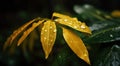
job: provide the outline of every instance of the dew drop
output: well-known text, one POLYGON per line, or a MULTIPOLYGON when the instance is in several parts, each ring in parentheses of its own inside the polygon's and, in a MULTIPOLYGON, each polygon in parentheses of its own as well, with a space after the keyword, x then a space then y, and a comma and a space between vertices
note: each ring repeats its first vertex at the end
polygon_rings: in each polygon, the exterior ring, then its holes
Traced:
POLYGON ((48 38, 44 37, 45 40, 48 38))
POLYGON ((65 19, 63 20, 66 22, 69 20, 65 19))
POLYGON ((87 56, 86 52, 84 55, 85 56, 87 56))
POLYGON ((77 26, 74 26, 74 28, 77 28, 77 26))
POLYGON ((87 28, 84 26, 86 25, 84 25, 79 26, 83 29, 87 28))
POLYGON ((53 21, 59 21, 57 19, 53 21))
POLYGON ((54 40, 49 40, 52 42, 54 40))
POLYGON ((110 37, 113 37, 112 33, 111 35, 110 33, 110 37))
POLYGON ((47 30, 43 30, 46 32, 47 32, 47 30))
POLYGON ((62 58, 60 55, 57 57, 62 58))
POLYGON ((55 28, 53 32, 56 32, 56 30, 55 28))
POLYGON ((50 29, 52 29, 52 26, 50 26, 50 29))
POLYGON ((43 32, 40 33, 43 34, 43 32))

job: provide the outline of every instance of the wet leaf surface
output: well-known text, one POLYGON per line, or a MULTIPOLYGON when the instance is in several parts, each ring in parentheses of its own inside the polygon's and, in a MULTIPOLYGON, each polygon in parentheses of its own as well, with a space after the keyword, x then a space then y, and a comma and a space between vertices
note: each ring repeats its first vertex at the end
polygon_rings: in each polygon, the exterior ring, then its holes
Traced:
POLYGON ((73 18, 66 15, 64 15, 57 13, 53 13, 53 17, 54 16, 59 18, 55 19, 55 21, 66 26, 68 26, 72 28, 81 32, 91 34, 91 30, 89 28, 85 23, 80 21, 76 18, 75 17, 73 18))
POLYGON ((56 33, 57 31, 56 27, 55 22, 53 22, 50 20, 49 20, 45 22, 43 28, 42 26, 41 35, 41 40, 44 52, 45 52, 45 58, 47 59, 49 55, 52 50, 56 37, 56 33))
POLYGON ((91 28, 93 34, 88 38, 85 39, 86 42, 91 43, 103 43, 116 41, 120 40, 120 33, 119 35, 120 31, 120 25, 119 21, 112 20, 108 20, 106 21, 101 21, 91 24, 90 28, 91 28))
POLYGON ((105 49, 101 51, 100 55, 98 55, 98 59, 96 59, 96 62, 94 66, 120 66, 120 51, 119 53, 120 49, 120 46, 118 45, 113 45, 110 49, 106 48, 105 49))
POLYGON ((61 28, 63 29, 63 34, 64 38, 68 45, 77 56, 82 59, 89 64, 90 64, 89 56, 88 53, 87 49, 84 44, 83 42, 76 34, 69 30, 65 28, 61 28))

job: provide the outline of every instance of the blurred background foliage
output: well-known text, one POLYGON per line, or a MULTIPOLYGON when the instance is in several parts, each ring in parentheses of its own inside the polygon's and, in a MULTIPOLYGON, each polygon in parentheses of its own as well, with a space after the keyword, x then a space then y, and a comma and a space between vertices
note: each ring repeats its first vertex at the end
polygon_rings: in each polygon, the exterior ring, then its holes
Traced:
POLYGON ((35 41, 35 50, 32 52, 28 52, 27 48, 26 50, 23 54, 22 51, 19 47, 18 47, 13 55, 10 55, 2 50, 3 46, 4 43, 11 33, 16 29, 28 21, 34 19, 32 18, 41 17, 45 17, 52 18, 50 17, 53 12, 57 12, 61 13, 66 14, 77 17, 80 21, 84 21, 91 29, 93 33, 91 36, 87 37, 80 33, 76 33, 82 38, 86 45, 90 54, 91 66, 120 66, 120 41, 120 14, 120 0, 1 0, 0 3, 0 65, 5 66, 19 66, 23 65, 42 66, 90 66, 76 56, 70 49, 62 38, 61 35, 62 34, 60 29, 58 27, 59 31, 56 43, 52 52, 50 56, 46 61, 44 58, 44 54, 41 45, 39 44, 39 40, 37 41, 35 41), (112 11, 116 11, 115 10, 119 11, 117 13, 117 17, 115 17, 116 15, 111 15, 112 11))

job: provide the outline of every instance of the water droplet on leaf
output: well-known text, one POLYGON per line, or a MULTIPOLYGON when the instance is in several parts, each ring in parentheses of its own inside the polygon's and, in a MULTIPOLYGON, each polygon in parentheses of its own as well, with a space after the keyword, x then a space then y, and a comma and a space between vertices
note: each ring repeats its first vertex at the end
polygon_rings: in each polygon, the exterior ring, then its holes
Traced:
POLYGON ((86 52, 84 55, 85 56, 87 56, 86 52))
POLYGON ((44 37, 45 40, 48 38, 44 37))
POLYGON ((63 20, 66 22, 69 20, 65 19, 63 20))
POLYGON ((77 28, 77 26, 74 26, 74 28, 77 28))
POLYGON ((52 42, 54 40, 49 40, 52 42))
POLYGON ((53 20, 57 22, 58 20, 57 19, 53 20))
POLYGON ((50 29, 52 29, 52 26, 50 26, 50 29))
POLYGON ((112 33, 111 35, 110 33, 110 37, 113 37, 112 33))
POLYGON ((80 27, 84 29, 86 28, 85 25, 81 25, 80 27))
POLYGON ((47 30, 44 31, 47 32, 47 30))
POLYGON ((56 30, 55 28, 53 32, 56 32, 56 30))

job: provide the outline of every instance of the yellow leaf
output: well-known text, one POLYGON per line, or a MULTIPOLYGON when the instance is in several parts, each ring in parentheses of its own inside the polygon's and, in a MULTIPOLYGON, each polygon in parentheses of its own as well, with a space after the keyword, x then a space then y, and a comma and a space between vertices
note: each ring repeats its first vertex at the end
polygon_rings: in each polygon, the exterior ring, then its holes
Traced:
POLYGON ((86 24, 81 22, 80 20, 79 22, 77 18, 73 18, 66 15, 64 15, 57 13, 55 13, 52 15, 59 18, 55 19, 55 21, 60 23, 61 24, 68 26, 81 32, 82 32, 86 33, 91 34, 91 30, 89 28, 86 24))
POLYGON ((58 13, 54 12, 52 16, 55 17, 64 18, 62 19, 67 18, 71 18, 67 15, 65 15, 58 13))
POLYGON ((41 40, 43 49, 45 53, 45 58, 47 59, 49 55, 52 50, 56 37, 56 29, 57 31, 56 27, 55 22, 53 22, 50 20, 49 20, 45 22, 43 28, 42 26, 41 36, 41 40))
POLYGON ((89 56, 88 53, 87 49, 84 44, 83 41, 78 37, 80 36, 78 36, 74 33, 71 31, 67 29, 62 27, 63 31, 63 34, 64 38, 68 45, 77 56, 82 59, 89 64, 90 64, 89 56))
POLYGON ((18 35, 24 30, 32 23, 37 20, 41 18, 38 18, 40 17, 36 18, 30 21, 19 28, 13 32, 14 33, 10 35, 10 36, 5 43, 3 50, 4 49, 5 50, 7 46, 11 45, 11 44, 18 35))
POLYGON ((27 30, 26 30, 18 41, 17 47, 18 46, 19 46, 28 35, 37 27, 44 21, 42 20, 43 21, 38 21, 38 23, 33 23, 32 26, 33 27, 31 27, 27 30))

